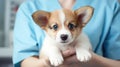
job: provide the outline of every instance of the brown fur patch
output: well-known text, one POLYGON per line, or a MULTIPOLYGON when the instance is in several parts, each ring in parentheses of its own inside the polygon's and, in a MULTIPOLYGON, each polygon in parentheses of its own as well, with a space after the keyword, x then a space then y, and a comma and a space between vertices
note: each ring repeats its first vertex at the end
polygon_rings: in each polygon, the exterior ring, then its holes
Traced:
MULTIPOLYGON (((64 25, 66 30, 70 31, 72 35, 72 37, 76 38, 80 33, 82 27, 81 26, 82 24, 77 22, 77 18, 76 20, 77 17, 73 11, 67 9, 63 9, 63 11, 65 15, 65 20, 64 25), (69 30, 68 26, 69 24, 70 23, 71 23, 75 25, 76 26, 73 30, 69 30)), ((55 38, 57 33, 62 27, 61 22, 59 18, 59 10, 52 12, 50 18, 49 17, 49 22, 46 28, 47 33, 53 38, 55 38), (54 29, 50 29, 49 27, 51 27, 52 28, 53 26, 54 25, 57 24, 58 25, 58 29, 55 31, 54 29)))
MULTIPOLYGON (((85 27, 86 24, 90 19, 92 15, 93 10, 94 9, 88 6, 85 7, 83 7, 78 9, 74 11, 67 9, 62 9, 63 13, 65 14, 65 18, 64 25, 65 29, 71 32, 72 36, 72 37, 76 38, 80 33, 84 25, 85 27), (69 24, 73 24, 74 26, 74 28, 72 29, 73 30, 69 29, 69 24), (85 22, 82 21, 83 17, 84 17, 84 14, 87 15, 88 15, 86 19, 85 17, 85 22), (83 15, 82 13, 83 13, 84 13, 83 15)), ((59 16, 60 12, 60 10, 58 10, 51 12, 51 13, 43 11, 38 11, 36 12, 32 15, 34 20, 42 29, 46 30, 47 33, 53 38, 55 38, 57 33, 62 27, 61 21, 59 16), (54 25, 57 25, 57 29, 55 31, 53 28, 54 25)))
POLYGON ((75 38, 79 35, 82 28, 82 26, 81 28, 82 23, 80 23, 77 21, 77 17, 75 13, 74 12, 70 10, 65 9, 62 11, 64 11, 66 19, 65 24, 66 29, 68 29, 71 33, 73 38, 74 37, 75 38), (70 24, 68 23, 74 24, 76 26, 73 30, 69 30, 68 25, 70 24))
POLYGON ((51 14, 50 18, 49 19, 49 23, 47 27, 49 29, 46 29, 46 30, 51 37, 54 38, 55 38, 57 33, 62 27, 59 17, 59 10, 55 10, 57 11, 53 11, 51 14), (53 25, 54 25, 57 24, 58 25, 58 29, 56 30, 53 29, 53 25), (51 28, 52 29, 49 28, 50 26, 51 28))

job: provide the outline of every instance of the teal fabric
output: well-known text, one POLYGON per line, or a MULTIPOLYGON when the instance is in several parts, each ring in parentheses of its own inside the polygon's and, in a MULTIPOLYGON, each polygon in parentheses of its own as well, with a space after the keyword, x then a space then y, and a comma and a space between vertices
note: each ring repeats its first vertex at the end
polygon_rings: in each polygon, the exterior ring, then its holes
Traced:
MULTIPOLYGON (((85 27, 83 30, 88 36, 90 39, 93 49, 94 52, 100 55, 111 59, 120 60, 120 5, 118 1, 116 0, 77 0, 77 1, 72 9, 75 10, 83 6, 84 6, 88 5, 93 7, 94 9, 93 17, 92 18, 89 22, 85 27)), ((39 53, 39 51, 42 45, 42 43, 44 39, 45 35, 43 30, 37 25, 34 22, 31 15, 36 11, 38 10, 42 10, 49 11, 49 12, 54 10, 61 9, 61 7, 58 1, 59 0, 27 0, 21 5, 17 13, 16 18, 14 30, 14 52, 13 59, 14 67, 20 67, 20 62, 24 59, 31 56, 40 54, 39 53)))

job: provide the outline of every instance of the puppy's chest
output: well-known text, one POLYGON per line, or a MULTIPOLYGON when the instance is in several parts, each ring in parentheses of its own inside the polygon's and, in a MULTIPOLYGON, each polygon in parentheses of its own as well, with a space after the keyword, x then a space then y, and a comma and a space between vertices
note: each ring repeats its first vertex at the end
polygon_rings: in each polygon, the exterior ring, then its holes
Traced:
POLYGON ((75 49, 75 45, 77 44, 67 44, 69 45, 64 45, 57 47, 62 51, 68 50, 75 49))

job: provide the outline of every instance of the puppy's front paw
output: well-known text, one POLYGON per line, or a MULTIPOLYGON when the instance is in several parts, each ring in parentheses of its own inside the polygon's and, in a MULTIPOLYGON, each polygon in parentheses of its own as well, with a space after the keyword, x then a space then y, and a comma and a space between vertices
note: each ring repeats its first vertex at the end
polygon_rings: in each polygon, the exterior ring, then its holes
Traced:
POLYGON ((56 55, 58 54, 54 55, 51 55, 49 58, 51 65, 56 66, 58 66, 62 64, 64 60, 61 54, 56 55))
POLYGON ((90 60, 92 56, 91 57, 91 53, 87 50, 83 49, 78 49, 80 50, 76 50, 77 59, 82 62, 86 62, 90 60))

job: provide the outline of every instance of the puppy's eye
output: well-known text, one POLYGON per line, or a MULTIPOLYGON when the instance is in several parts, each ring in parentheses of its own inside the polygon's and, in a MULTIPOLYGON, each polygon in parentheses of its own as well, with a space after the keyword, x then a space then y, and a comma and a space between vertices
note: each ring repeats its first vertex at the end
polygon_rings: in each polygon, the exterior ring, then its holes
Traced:
POLYGON ((57 25, 53 25, 53 29, 56 31, 58 29, 58 25, 56 24, 57 25))
POLYGON ((69 23, 68 26, 69 29, 72 30, 75 28, 75 25, 71 23, 69 23))

